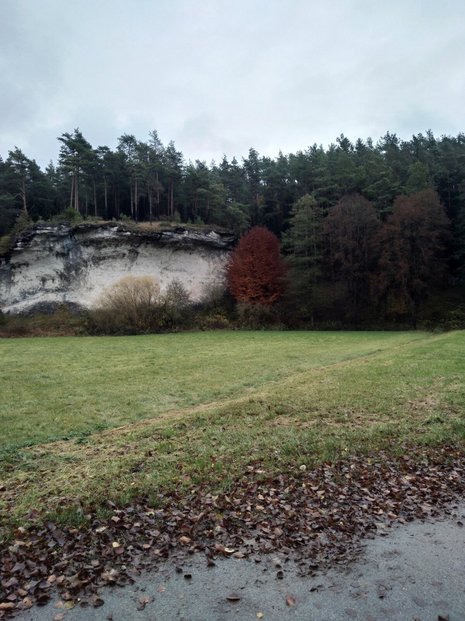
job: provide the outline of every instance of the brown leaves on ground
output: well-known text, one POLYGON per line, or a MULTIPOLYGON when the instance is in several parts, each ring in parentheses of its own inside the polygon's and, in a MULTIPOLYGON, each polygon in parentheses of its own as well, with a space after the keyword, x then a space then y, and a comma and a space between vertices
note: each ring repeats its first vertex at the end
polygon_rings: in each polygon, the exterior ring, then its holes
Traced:
POLYGON ((140 572, 169 557, 182 562, 183 555, 202 550, 209 561, 217 555, 242 557, 278 551, 283 556, 297 557, 302 572, 310 573, 329 563, 345 563, 353 558, 360 539, 373 532, 385 534, 392 524, 437 515, 449 503, 465 492, 465 452, 451 447, 438 450, 416 449, 401 457, 393 457, 383 453, 367 457, 353 457, 336 464, 324 464, 315 469, 267 478, 261 466, 249 466, 247 474, 237 482, 228 494, 213 494, 201 485, 184 494, 159 495, 159 508, 153 508, 144 501, 123 508, 107 503, 112 514, 105 522, 96 518, 88 526, 61 528, 50 521, 38 528, 33 522, 17 529, 14 539, 0 553, 0 619, 19 610, 46 603, 57 589, 65 608, 80 605, 100 606, 103 602, 95 593, 103 585, 124 585, 134 581, 140 572))
POLYGON ((295 597, 291 595, 287 595, 286 598, 286 605, 290 607, 292 607, 296 605, 296 601, 295 597))

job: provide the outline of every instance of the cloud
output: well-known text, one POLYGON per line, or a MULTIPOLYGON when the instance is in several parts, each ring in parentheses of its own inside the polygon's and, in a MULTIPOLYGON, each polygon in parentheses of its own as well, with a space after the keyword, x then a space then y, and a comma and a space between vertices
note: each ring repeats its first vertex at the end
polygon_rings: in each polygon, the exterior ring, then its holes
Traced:
POLYGON ((143 140, 156 128, 165 144, 172 138, 188 159, 220 159, 225 152, 229 157, 246 155, 250 146, 267 155, 303 149, 314 142, 328 144, 342 132, 351 138, 379 137, 389 130, 406 136, 430 128, 436 133, 457 133, 463 129, 462 102, 465 96, 465 80, 462 63, 465 53, 465 4, 458 0, 445 0, 441 3, 392 0, 389 4, 367 0, 329 0, 325 3, 303 0, 284 3, 279 0, 163 0, 128 3, 124 0, 77 0, 69 4, 58 0, 3 0, 0 27, 0 154, 17 145, 43 165, 58 154, 57 136, 78 126, 92 144, 115 145, 119 134, 132 133, 143 140))

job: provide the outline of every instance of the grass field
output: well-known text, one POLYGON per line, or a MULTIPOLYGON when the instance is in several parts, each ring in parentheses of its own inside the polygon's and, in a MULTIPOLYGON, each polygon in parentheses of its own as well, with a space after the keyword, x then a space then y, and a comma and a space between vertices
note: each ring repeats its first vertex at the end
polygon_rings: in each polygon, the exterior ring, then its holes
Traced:
POLYGON ((0 341, 0 517, 4 534, 33 508, 63 520, 75 520, 89 508, 98 510, 103 497, 123 503, 142 493, 155 498, 159 490, 179 489, 201 481, 223 489, 244 472, 248 464, 259 461, 267 471, 294 468, 382 447, 396 451, 401 445, 465 441, 465 332, 435 335, 418 332, 391 333, 245 332, 209 332, 128 337, 18 339, 0 341))

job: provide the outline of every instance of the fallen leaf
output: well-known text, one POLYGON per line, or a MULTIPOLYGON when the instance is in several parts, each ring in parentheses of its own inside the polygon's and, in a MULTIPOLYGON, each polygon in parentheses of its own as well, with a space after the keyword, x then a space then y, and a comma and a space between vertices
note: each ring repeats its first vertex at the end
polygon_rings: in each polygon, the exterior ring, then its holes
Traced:
POLYGON ((140 611, 144 610, 147 604, 151 602, 151 600, 149 597, 145 596, 139 598, 138 603, 137 609, 140 611))
POLYGON ((104 602, 104 600, 100 597, 97 595, 95 594, 90 597, 90 604, 95 608, 97 608, 103 606, 104 602))
POLYGON ((0 603, 0 610, 12 610, 15 608, 15 604, 14 603, 6 602, 2 602, 4 603, 0 603))
POLYGON ((27 609, 32 608, 33 604, 33 599, 27 596, 22 600, 22 602, 21 604, 23 609, 27 609))
MULTIPOLYGON (((228 494, 212 494, 204 487, 192 484, 181 494, 161 493, 156 511, 142 498, 124 507, 118 507, 110 501, 105 502, 111 516, 106 521, 89 512, 83 525, 78 528, 40 522, 40 513, 33 509, 29 512, 27 526, 14 531, 11 542, 0 550, 2 602, 9 607, 0 609, 0 617, 4 618, 17 608, 48 603, 52 584, 63 601, 89 601, 98 588, 109 584, 123 586, 132 582, 145 568, 171 557, 175 566, 183 564, 182 545, 190 552, 198 549, 206 552, 209 567, 215 555, 242 556, 259 561, 262 554, 280 555, 283 568, 292 551, 306 549, 306 558, 299 563, 299 570, 304 576, 326 566, 344 565, 352 559, 361 539, 371 533, 388 534, 392 525, 436 516, 455 499, 465 495, 465 451, 455 446, 438 446, 433 449, 406 445, 398 457, 383 451, 366 456, 348 455, 342 462, 322 464, 299 473, 297 461, 294 474, 290 468, 276 475, 264 471, 261 464, 255 463, 247 467, 246 474, 233 481, 228 494)), ((59 499, 64 507, 74 500, 68 496, 59 499)), ((465 522, 460 514, 454 521, 465 522)), ((185 579, 190 581, 192 574, 186 574, 185 579)))
POLYGON ((290 607, 292 607, 296 605, 296 601, 295 597, 291 595, 287 595, 286 598, 286 605, 290 607))

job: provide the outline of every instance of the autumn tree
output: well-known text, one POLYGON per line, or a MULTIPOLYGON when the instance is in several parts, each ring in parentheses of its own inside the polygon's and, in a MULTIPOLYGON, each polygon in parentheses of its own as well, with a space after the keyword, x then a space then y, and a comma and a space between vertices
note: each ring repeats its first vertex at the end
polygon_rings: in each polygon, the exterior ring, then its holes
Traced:
POLYGON ((280 255, 280 246, 278 238, 265 227, 255 227, 242 236, 228 263, 227 271, 228 287, 232 294, 238 302, 270 306, 280 299, 284 291, 284 278, 286 271, 284 263, 280 255))
POLYGON ((418 306, 421 301, 425 299, 432 288, 441 285, 446 274, 446 244, 448 240, 450 223, 437 193, 430 188, 408 196, 399 196, 394 203, 393 212, 381 233, 381 245, 383 249, 378 266, 378 285, 380 297, 384 302, 387 314, 394 317, 407 317, 415 321, 418 306))

